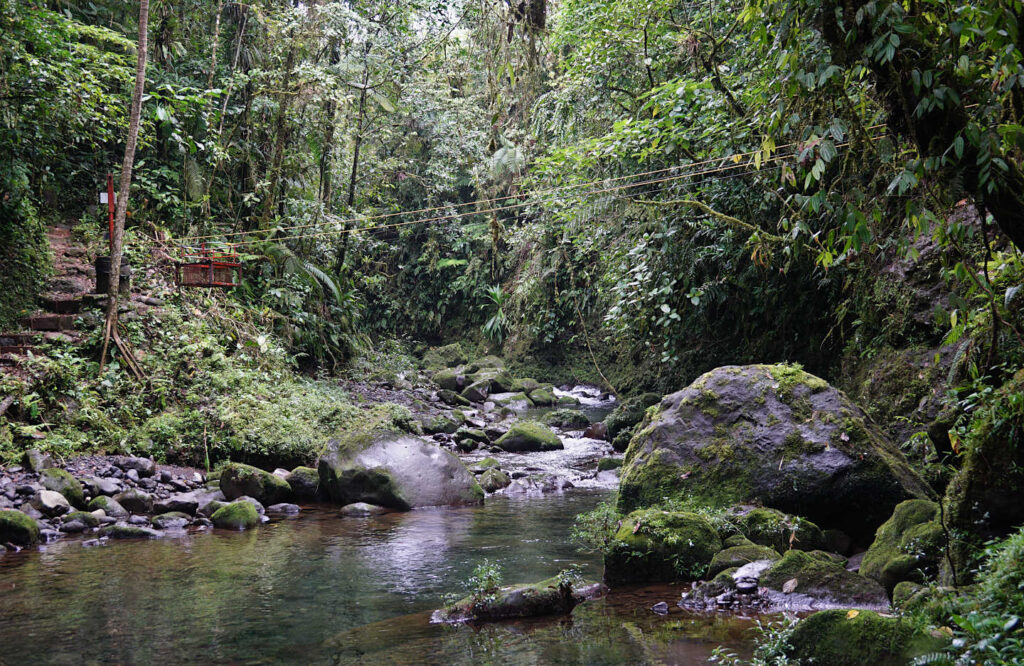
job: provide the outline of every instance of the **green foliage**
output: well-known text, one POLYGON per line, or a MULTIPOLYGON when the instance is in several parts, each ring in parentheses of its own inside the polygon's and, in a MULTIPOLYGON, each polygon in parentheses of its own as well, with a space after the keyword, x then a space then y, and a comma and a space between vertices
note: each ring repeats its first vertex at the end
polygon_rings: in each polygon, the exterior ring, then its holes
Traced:
POLYGON ((578 544, 583 551, 607 554, 613 546, 614 537, 623 516, 617 511, 614 500, 608 500, 598 504, 596 508, 588 512, 577 515, 570 533, 571 540, 578 544))
POLYGON ((798 622, 796 617, 788 617, 778 621, 764 621, 760 619, 755 622, 757 631, 756 645, 752 659, 746 660, 741 658, 733 652, 721 646, 715 648, 709 662, 726 666, 790 666, 794 662, 787 657, 787 652, 793 649, 789 641, 798 622))
POLYGON ((500 347, 508 334, 509 324, 503 308, 508 297, 499 286, 491 286, 484 291, 490 303, 486 307, 493 313, 483 325, 481 330, 485 337, 496 345, 500 347))

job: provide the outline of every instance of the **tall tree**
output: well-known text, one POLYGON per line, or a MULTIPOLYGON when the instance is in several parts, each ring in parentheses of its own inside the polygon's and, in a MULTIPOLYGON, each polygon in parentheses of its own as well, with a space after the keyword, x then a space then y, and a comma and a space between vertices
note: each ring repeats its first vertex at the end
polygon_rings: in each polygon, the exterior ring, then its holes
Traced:
POLYGON ((123 235, 139 128, 146 71, 148 35, 149 0, 140 0, 138 48, 135 86, 132 98, 128 132, 120 179, 111 250, 111 265, 103 348, 100 365, 101 373, 105 363, 107 352, 112 335, 116 335, 120 273, 120 266, 123 253, 123 235))

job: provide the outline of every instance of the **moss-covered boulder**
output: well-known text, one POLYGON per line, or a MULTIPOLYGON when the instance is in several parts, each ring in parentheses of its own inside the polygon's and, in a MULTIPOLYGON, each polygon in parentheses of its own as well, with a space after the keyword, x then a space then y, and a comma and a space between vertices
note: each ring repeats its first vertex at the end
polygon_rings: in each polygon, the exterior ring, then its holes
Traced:
POLYGON ((450 417, 444 414, 439 414, 425 418, 422 422, 423 430, 426 434, 431 435, 442 433, 449 434, 455 433, 460 427, 461 423, 457 420, 450 417))
POLYGON ((40 534, 38 523, 33 518, 18 510, 0 510, 0 544, 9 543, 19 546, 30 546, 38 542, 40 534))
POLYGON ((99 524, 99 518, 90 512, 82 511, 74 511, 62 517, 64 523, 75 521, 81 522, 86 527, 97 527, 99 524))
POLYGON ((466 385, 466 380, 464 375, 460 368, 445 368, 434 373, 432 377, 433 381, 443 390, 451 391, 457 393, 461 391, 466 385))
POLYGON ((869 537, 901 500, 927 496, 926 485, 898 451, 847 397, 824 381, 794 366, 780 365, 725 366, 706 373, 682 391, 666 396, 641 424, 630 445, 620 488, 619 509, 624 512, 662 502, 666 498, 693 499, 712 505, 753 502, 805 517, 820 525, 839 526, 855 537, 869 537))
POLYGON ((473 476, 455 455, 419 438, 395 432, 377 432, 354 437, 344 441, 330 440, 318 466, 321 482, 334 502, 344 505, 359 502, 364 502, 400 510, 426 506, 473 504, 481 502, 485 494, 473 476))
POLYGON ((694 580, 704 575, 712 558, 723 547, 715 528, 704 517, 688 512, 670 512, 653 509, 635 511, 624 518, 614 536, 612 545, 605 557, 605 580, 610 584, 637 582, 662 582, 694 580))
POLYGON ((447 345, 428 349, 423 355, 422 364, 425 370, 435 370, 458 366, 467 362, 468 356, 462 348, 459 342, 447 345))
POLYGON ((152 513, 154 508, 154 501, 151 495, 143 491, 136 489, 129 489, 114 496, 114 500, 127 511, 133 514, 145 514, 152 513))
POLYGON ((770 547, 781 553, 791 549, 811 551, 825 548, 827 543, 823 533, 819 527, 809 520, 789 515, 777 510, 760 508, 751 510, 739 517, 736 521, 742 533, 753 543, 770 547))
POLYGON ((472 382, 461 391, 461 396, 473 403, 479 403, 487 400, 491 390, 489 378, 482 378, 472 382))
POLYGON ((311 467, 300 466, 293 469, 285 478, 285 479, 295 496, 300 499, 310 500, 323 498, 326 494, 320 486, 319 472, 316 469, 311 467))
POLYGON ((91 511, 99 510, 103 510, 106 515, 115 518, 123 518, 128 516, 129 512, 119 503, 111 497, 105 496, 98 496, 90 501, 87 508, 91 511))
POLYGON ((533 404, 525 393, 519 392, 509 392, 503 393, 491 394, 487 399, 492 402, 499 406, 506 408, 515 412, 521 412, 526 410, 533 406, 533 404))
POLYGON ((917 629, 909 622, 898 617, 886 616, 867 610, 849 610, 837 609, 818 612, 800 621, 789 638, 786 655, 796 663, 827 664, 831 666, 904 666, 915 657, 940 650, 946 645, 946 641, 935 638, 917 629))
POLYGON ((763 587, 786 593, 794 592, 831 605, 845 605, 882 608, 888 607, 888 598, 885 591, 876 581, 846 570, 842 565, 827 558, 803 551, 789 550, 761 575, 760 583, 763 587))
POLYGON ((506 451, 513 452, 544 451, 563 449, 564 447, 558 436, 549 427, 534 421, 520 421, 515 424, 503 435, 494 442, 495 446, 506 451))
POLYGON ((549 426, 569 429, 580 430, 587 428, 590 424, 589 418, 579 410, 562 408, 554 410, 544 415, 543 422, 549 426))
POLYGON ((774 561, 782 558, 775 549, 765 546, 754 544, 749 545, 741 545, 725 548, 714 555, 708 567, 707 576, 715 576, 724 570, 737 568, 754 561, 767 560, 774 561))
POLYGON ((260 517, 254 505, 245 501, 236 501, 218 508, 211 516, 211 520, 216 527, 231 530, 245 530, 254 528, 260 524, 260 517))
POLYGON ((615 458, 608 457, 598 460, 597 469, 599 472, 620 469, 624 461, 620 458, 615 458))
POLYGON ((471 595, 434 613, 432 620, 442 622, 490 621, 571 613, 574 607, 586 600, 600 596, 606 590, 601 584, 582 582, 574 584, 554 577, 537 583, 502 587, 487 595, 471 595))
POLYGON ((528 396, 530 400, 534 405, 543 407, 546 406, 552 406, 557 404, 557 398, 552 389, 545 387, 541 387, 529 392, 528 396))
POLYGON ((532 378, 525 378, 516 379, 513 383, 513 386, 511 390, 521 392, 527 394, 532 391, 540 388, 544 385, 532 378))
POLYGON ((118 524, 106 526, 100 529, 99 534, 102 537, 107 537, 111 539, 147 539, 156 538, 160 536, 159 532, 151 528, 136 525, 118 524))
POLYGON ((65 470, 57 468, 47 468, 40 471, 40 481, 46 489, 62 494, 72 506, 81 508, 85 507, 84 489, 81 483, 65 470))
POLYGON ((484 473, 489 469, 496 468, 494 469, 500 468, 500 462, 492 457, 487 457, 469 466, 469 471, 478 475, 484 473))
POLYGON ((645 393, 624 400, 603 420, 607 430, 607 439, 612 442, 614 450, 621 452, 625 451, 634 433, 636 427, 644 418, 647 409, 661 402, 662 396, 654 393, 645 393))
POLYGON ((938 520, 939 510, 937 503, 925 500, 908 500, 897 505, 891 518, 878 528, 875 539, 863 558, 860 569, 861 574, 877 580, 890 594, 898 582, 909 581, 921 583, 937 575, 944 542, 944 532, 938 520))
POLYGON ((490 468, 484 472, 478 477, 478 481, 481 487, 488 493, 492 493, 507 487, 511 484, 511 479, 507 473, 495 468, 490 468))
POLYGON ((472 374, 487 370, 500 371, 505 369, 505 364, 503 360, 496 356, 492 355, 477 359, 466 364, 466 370, 467 374, 472 374))
POLYGON ((264 505, 277 504, 291 499, 293 495, 291 487, 284 479, 264 470, 252 466, 239 463, 230 463, 222 469, 219 481, 219 488, 228 500, 233 500, 240 497, 246 496, 254 498, 264 505))
POLYGON ((517 382, 508 371, 499 371, 490 378, 490 393, 501 393, 514 392, 517 382))
POLYGON ((161 530, 180 530, 186 528, 191 522, 191 516, 180 512, 168 512, 151 518, 151 522, 154 528, 161 530))
POLYGON ((467 407, 471 405, 470 401, 464 398, 453 390, 441 389, 437 393, 440 400, 446 404, 455 407, 467 407))

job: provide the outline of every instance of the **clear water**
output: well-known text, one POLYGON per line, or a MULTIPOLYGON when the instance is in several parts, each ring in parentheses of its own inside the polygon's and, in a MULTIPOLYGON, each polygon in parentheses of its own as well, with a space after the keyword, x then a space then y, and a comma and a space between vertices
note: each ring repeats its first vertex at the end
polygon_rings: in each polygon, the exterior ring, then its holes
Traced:
POLYGON ((246 533, 214 532, 85 548, 80 540, 63 541, 40 550, 0 556, 0 664, 45 663, 374 663, 501 664, 701 663, 720 643, 742 653, 749 651, 749 620, 727 616, 689 616, 674 606, 682 588, 667 586, 614 591, 608 598, 579 606, 570 617, 458 627, 429 624, 429 615, 447 592, 457 591, 484 557, 501 563, 506 583, 533 582, 553 575, 573 562, 582 566, 587 577, 600 577, 599 558, 577 552, 567 536, 574 516, 593 507, 608 491, 574 490, 560 495, 524 498, 492 496, 483 507, 415 511, 369 518, 342 518, 330 507, 309 507, 299 518, 275 522, 246 533), (668 601, 671 614, 662 618, 648 610, 657 601, 668 601))

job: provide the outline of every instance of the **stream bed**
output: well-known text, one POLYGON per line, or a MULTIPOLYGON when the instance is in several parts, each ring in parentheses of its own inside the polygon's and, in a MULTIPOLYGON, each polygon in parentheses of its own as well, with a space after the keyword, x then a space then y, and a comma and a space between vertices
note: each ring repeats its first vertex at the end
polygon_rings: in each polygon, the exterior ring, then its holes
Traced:
POLYGON ((417 663, 457 664, 468 663, 702 663, 719 644, 741 653, 749 652, 751 620, 727 615, 690 615, 675 606, 682 586, 617 589, 604 599, 583 604, 569 617, 469 626, 430 625, 429 616, 445 594, 458 591, 484 557, 501 564, 505 583, 535 582, 577 563, 589 579, 601 577, 600 557, 579 553, 568 537, 575 514, 592 509, 610 491, 598 489, 574 489, 561 494, 537 497, 490 497, 484 506, 449 509, 429 509, 364 518, 339 517, 334 506, 307 506, 299 517, 270 523, 248 533, 212 531, 145 541, 112 541, 90 548, 75 538, 0 558, 0 664, 41 663, 417 663), (668 601, 671 614, 662 618, 649 610, 657 601, 668 601))

